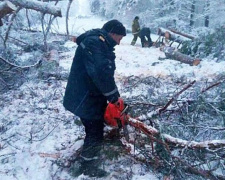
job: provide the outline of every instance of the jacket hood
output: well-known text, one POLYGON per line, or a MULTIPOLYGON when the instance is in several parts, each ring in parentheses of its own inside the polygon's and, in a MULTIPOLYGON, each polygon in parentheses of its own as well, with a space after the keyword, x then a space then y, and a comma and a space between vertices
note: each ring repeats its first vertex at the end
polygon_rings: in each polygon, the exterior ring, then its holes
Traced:
POLYGON ((92 36, 101 36, 105 39, 107 44, 111 47, 113 48, 117 43, 116 42, 104 29, 94 29, 90 30, 84 33, 77 37, 76 42, 78 45, 86 38, 92 36))

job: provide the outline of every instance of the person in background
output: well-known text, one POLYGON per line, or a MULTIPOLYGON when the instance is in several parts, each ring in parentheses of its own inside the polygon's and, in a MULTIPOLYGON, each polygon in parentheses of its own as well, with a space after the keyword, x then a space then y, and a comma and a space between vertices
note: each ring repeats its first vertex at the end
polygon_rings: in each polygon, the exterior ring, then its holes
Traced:
POLYGON ((114 77, 114 72, 116 68, 115 63, 115 58, 114 47, 119 44, 123 37, 126 36, 126 29, 120 21, 114 19, 105 23, 101 29, 93 29, 82 34, 76 38, 77 47, 71 68, 67 84, 63 101, 63 104, 65 108, 80 118, 82 123, 84 126, 86 135, 84 141, 83 148, 80 156, 77 158, 72 170, 75 176, 82 174, 92 177, 102 177, 108 174, 107 172, 100 168, 101 161, 100 154, 103 141, 104 113, 107 106, 107 101, 111 103, 118 103, 120 95, 117 88, 114 77))
POLYGON ((151 33, 150 28, 144 27, 140 30, 139 36, 141 40, 142 47, 151 47, 153 43, 151 38, 150 35, 151 33))
POLYGON ((131 44, 131 45, 135 45, 136 41, 137 41, 138 35, 140 31, 139 18, 140 17, 136 16, 133 21, 132 26, 132 32, 133 36, 134 36, 132 41, 131 44))

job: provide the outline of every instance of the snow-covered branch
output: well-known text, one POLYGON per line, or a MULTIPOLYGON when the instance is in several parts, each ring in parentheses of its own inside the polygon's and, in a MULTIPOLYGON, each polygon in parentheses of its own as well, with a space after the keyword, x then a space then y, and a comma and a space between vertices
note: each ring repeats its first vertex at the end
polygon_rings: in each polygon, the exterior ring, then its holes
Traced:
POLYGON ((19 6, 23 8, 30 9, 34 10, 39 11, 45 14, 49 14, 53 15, 57 17, 57 16, 62 17, 62 14, 60 8, 57 7, 45 2, 34 1, 26 0, 10 0, 10 2, 11 2, 17 6, 19 6))
POLYGON ((17 9, 16 6, 14 6, 11 2, 7 1, 3 1, 5 2, 1 2, 0 5, 0 26, 4 25, 3 24, 1 20, 1 18, 2 18, 6 15, 11 13, 17 9))
POLYGON ((34 64, 29 66, 19 66, 10 62, 5 59, 1 57, 0 56, 0 61, 2 61, 7 64, 11 66, 19 68, 24 69, 37 66, 40 62, 40 60, 34 64))
POLYGON ((178 147, 198 148, 216 148, 225 147, 225 139, 219 140, 214 140, 198 142, 194 141, 189 141, 173 137, 167 134, 160 134, 160 133, 156 128, 149 126, 148 126, 142 122, 137 120, 133 118, 129 118, 128 120, 128 124, 139 129, 140 130, 145 134, 149 136, 153 136, 155 137, 159 135, 169 144, 172 144, 178 147))

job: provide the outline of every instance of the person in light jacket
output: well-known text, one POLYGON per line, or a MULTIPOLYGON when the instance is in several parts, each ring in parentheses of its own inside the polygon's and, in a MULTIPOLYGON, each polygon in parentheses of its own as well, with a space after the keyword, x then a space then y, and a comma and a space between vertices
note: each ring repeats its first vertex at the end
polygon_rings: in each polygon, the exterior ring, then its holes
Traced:
POLYGON ((136 42, 140 31, 139 18, 140 17, 136 16, 133 21, 132 24, 132 29, 133 39, 131 43, 131 45, 135 45, 136 42))

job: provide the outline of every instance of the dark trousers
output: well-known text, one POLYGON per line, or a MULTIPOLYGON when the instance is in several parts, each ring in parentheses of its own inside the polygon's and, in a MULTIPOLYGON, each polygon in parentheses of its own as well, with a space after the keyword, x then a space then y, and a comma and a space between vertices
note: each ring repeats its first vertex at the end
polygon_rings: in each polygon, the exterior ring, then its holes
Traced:
POLYGON ((138 37, 138 32, 137 34, 133 34, 133 36, 134 36, 132 41, 131 44, 131 45, 135 45, 136 42, 138 37))
POLYGON ((143 36, 139 37, 141 38, 141 41, 142 47, 151 47, 152 45, 152 41, 150 35, 145 35, 147 36, 143 36), (146 39, 147 37, 147 41, 146 39))
POLYGON ((81 120, 85 128, 85 131, 86 135, 84 141, 83 149, 81 155, 83 157, 89 159, 91 159, 97 156, 98 157, 100 152, 103 141, 103 136, 104 120, 102 119, 85 119, 81 118, 81 120))

